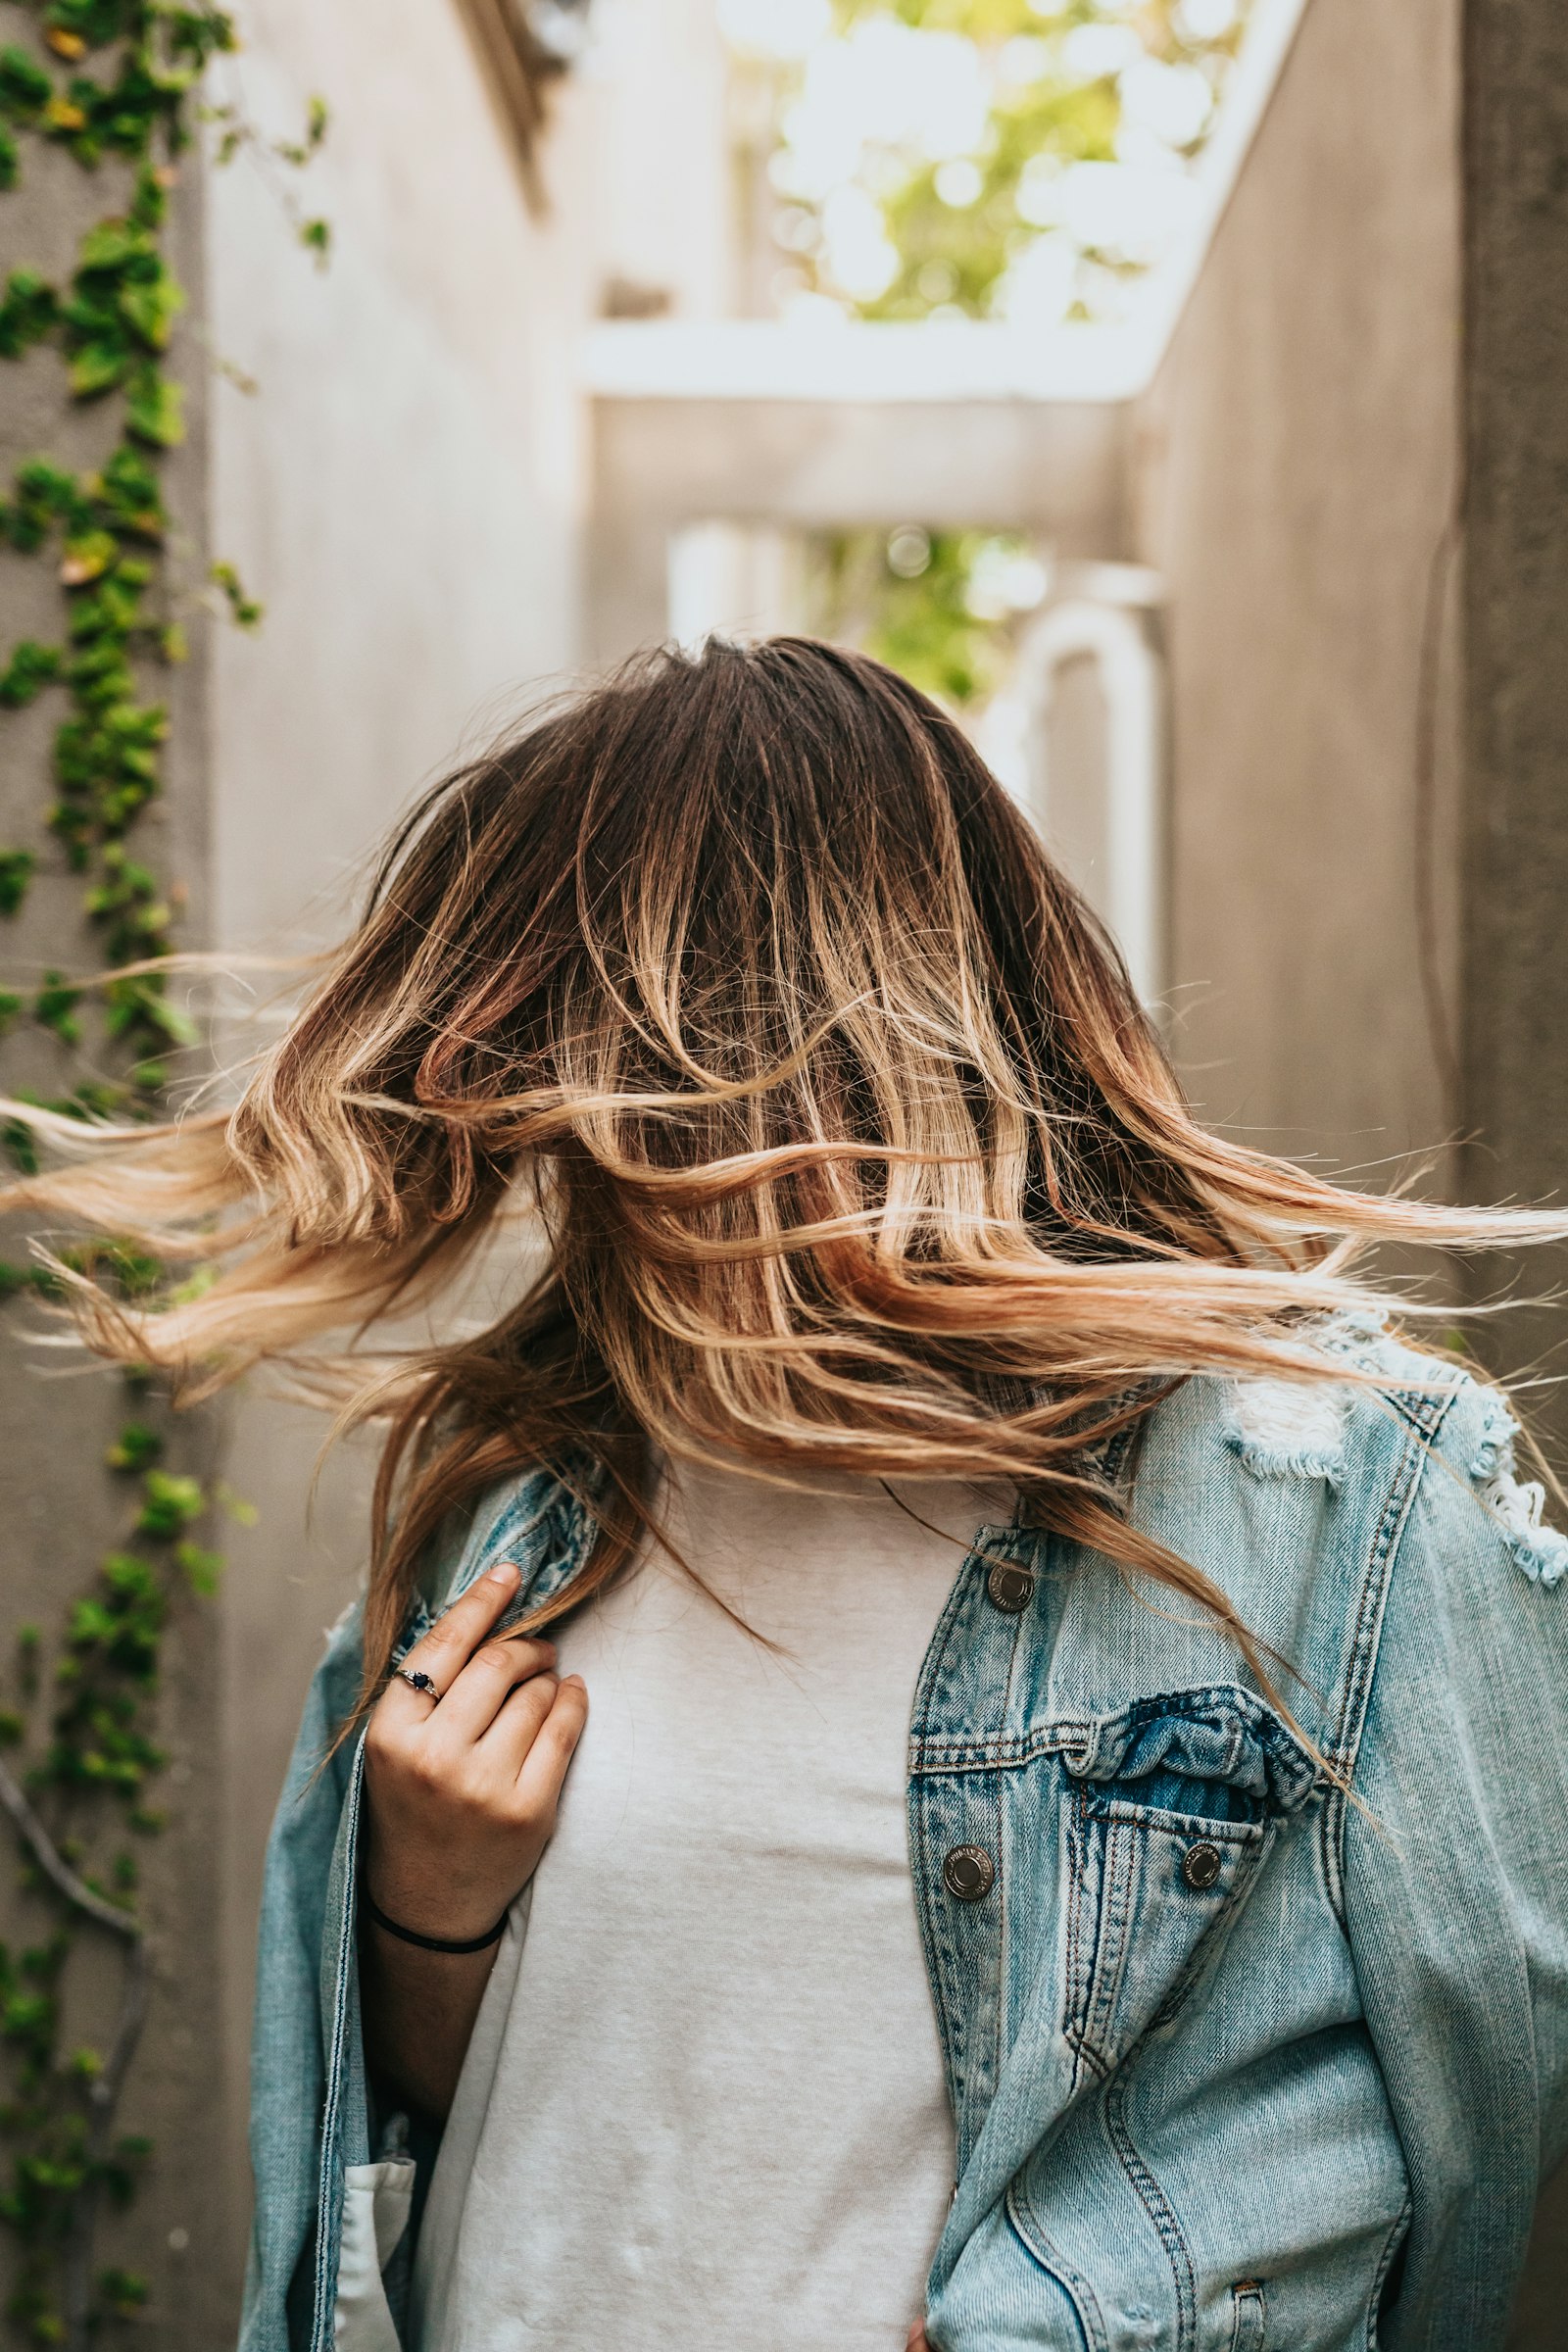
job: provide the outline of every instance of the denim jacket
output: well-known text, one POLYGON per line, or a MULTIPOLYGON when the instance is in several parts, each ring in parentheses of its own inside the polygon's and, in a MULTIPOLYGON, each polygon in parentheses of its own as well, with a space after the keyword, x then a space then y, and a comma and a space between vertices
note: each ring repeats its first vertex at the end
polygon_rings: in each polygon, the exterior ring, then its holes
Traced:
MULTIPOLYGON (((1362 1383, 1189 1380, 1148 1415, 1137 1443, 1101 1466, 1133 1521, 1220 1584, 1282 1668, 1297 1737, 1215 1625, 1093 1554, 1019 1523, 979 1530, 931 1641, 915 1693, 908 1750, 909 1861, 957 2132, 957 2185, 927 2282, 928 2333, 935 2352, 1209 2352, 1487 2351, 1501 2344, 1539 2183, 1568 2139, 1568 1543, 1541 1525, 1541 1494, 1514 1475, 1511 1422, 1495 1394, 1368 1328, 1341 1325, 1326 1340, 1362 1383)), ((400 2120, 376 2116, 362 2045, 355 1950, 362 1749, 347 1744, 318 1768, 361 1677, 358 1611, 336 1627, 314 1684, 269 1851, 254 2051, 255 2223, 241 2352, 397 2351, 413 2236, 400 2120)), ((561 1587, 586 1555, 592 1521, 547 1475, 531 1474, 489 1496, 410 1622, 408 1640, 495 1558, 519 1561, 525 1600, 561 1587)))

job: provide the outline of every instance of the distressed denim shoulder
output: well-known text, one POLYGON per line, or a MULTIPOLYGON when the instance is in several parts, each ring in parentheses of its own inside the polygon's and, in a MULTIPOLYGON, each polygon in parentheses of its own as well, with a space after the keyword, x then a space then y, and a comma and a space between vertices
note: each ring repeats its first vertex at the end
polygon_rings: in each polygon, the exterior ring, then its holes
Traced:
MULTIPOLYGON (((928 1649, 911 1711, 908 1768, 910 1866, 956 2125, 958 2181, 927 2287, 934 2352, 1346 2350, 1490 2352, 1501 2346, 1539 2178, 1568 2140, 1568 1880, 1559 1859, 1568 1796, 1568 1550, 1514 1463, 1512 1423, 1494 1393, 1370 1329, 1342 1323, 1322 1336, 1347 1377, 1334 1385, 1189 1380, 1147 1417, 1134 1447, 1102 1467, 1132 1520, 1221 1587, 1272 1660, 1272 1697, 1206 1613, 1022 1522, 978 1530, 928 1649)), ((367 2090, 353 1969, 358 1756, 346 1748, 315 1770, 359 1683, 357 1626, 335 1632, 314 1688, 270 1851, 257 2031, 254 2152, 258 2204, 243 2352, 328 2352, 334 2329, 346 2177, 389 2145, 367 2090)), ((518 1558, 529 1596, 557 1588, 586 1554, 592 1519, 539 1474, 498 1492, 443 1558, 408 1639, 494 1557, 518 1558)), ((386 2343, 396 2342, 407 2241, 385 2259, 386 2343)))

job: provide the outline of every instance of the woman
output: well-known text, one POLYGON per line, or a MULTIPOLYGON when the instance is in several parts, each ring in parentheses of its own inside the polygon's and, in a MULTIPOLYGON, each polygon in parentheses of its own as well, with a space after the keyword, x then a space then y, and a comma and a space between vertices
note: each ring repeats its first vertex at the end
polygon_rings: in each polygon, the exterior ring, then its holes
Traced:
POLYGON ((607 2352, 608 2346, 940 2351, 1500 2346, 1540 2175, 1563 2148, 1568 2079, 1568 1649, 1563 1539, 1544 1529, 1499 1396, 1390 1333, 1388 1302, 1349 1281, 1348 1247, 1386 1237, 1465 1246, 1561 1235, 1566 1221, 1370 1200, 1205 1134, 1191 1117, 1114 953, 955 724, 890 671, 827 646, 788 640, 652 659, 437 789, 394 840, 366 918, 232 1113, 110 1142, 104 1165, 14 1190, 219 1269, 149 1315, 71 1279, 85 1336, 205 1393, 263 1357, 303 1364, 319 1389, 328 1334, 383 1335, 335 1363, 354 1416, 386 1422, 368 1593, 329 1639, 269 1854, 255 2052, 255 2230, 245 2352, 607 2352), (418 1346, 408 1325, 464 1278, 489 1291, 485 1316, 418 1346))

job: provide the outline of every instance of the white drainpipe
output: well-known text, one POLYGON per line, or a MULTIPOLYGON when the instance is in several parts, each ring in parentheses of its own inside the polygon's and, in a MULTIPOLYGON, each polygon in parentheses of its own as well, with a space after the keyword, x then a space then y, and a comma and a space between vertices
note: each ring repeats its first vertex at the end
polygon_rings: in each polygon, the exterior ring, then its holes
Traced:
POLYGON ((1158 602, 1156 580, 1132 566, 1094 566, 1094 586, 1117 598, 1075 596, 1047 609, 1022 639, 1010 691, 1023 709, 1028 746, 1029 797, 1035 820, 1048 830, 1050 825, 1049 724, 1058 672, 1069 660, 1092 658, 1098 668, 1106 716, 1104 802, 1105 873, 1096 901, 1121 949, 1140 1001, 1152 1006, 1163 985, 1162 862, 1162 777, 1164 761, 1163 669, 1140 608, 1158 602))

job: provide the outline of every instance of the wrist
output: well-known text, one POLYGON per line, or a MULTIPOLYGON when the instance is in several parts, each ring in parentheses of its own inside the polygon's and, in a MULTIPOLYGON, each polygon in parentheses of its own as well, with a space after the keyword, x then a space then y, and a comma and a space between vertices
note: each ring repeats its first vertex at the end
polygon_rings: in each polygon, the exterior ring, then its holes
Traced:
POLYGON ((377 1931, 403 1944, 447 1956, 464 1957, 491 1951, 505 1932, 510 1912, 510 1904, 485 1929, 471 1936, 436 1935, 415 1929, 383 1910, 371 1894, 368 1885, 362 1882, 361 1898, 365 1914, 377 1931))
POLYGON ((494 1882, 476 1885, 451 1863, 462 1860, 461 1849, 425 1869, 410 1863, 400 1845, 376 1835, 373 1822, 369 1824, 359 1875, 361 1890, 374 1910, 409 1934, 440 1941, 466 1941, 486 1935, 506 1913, 516 1889, 497 1891, 494 1882))

